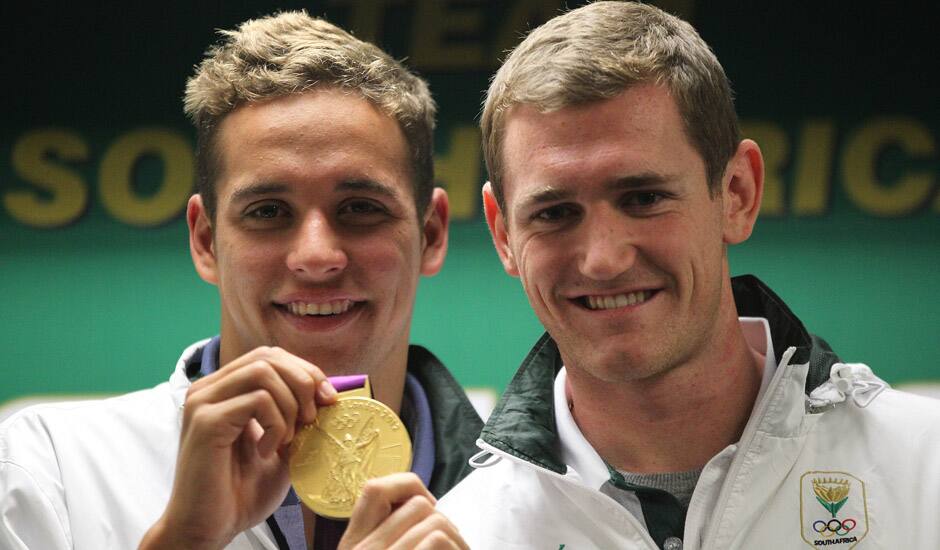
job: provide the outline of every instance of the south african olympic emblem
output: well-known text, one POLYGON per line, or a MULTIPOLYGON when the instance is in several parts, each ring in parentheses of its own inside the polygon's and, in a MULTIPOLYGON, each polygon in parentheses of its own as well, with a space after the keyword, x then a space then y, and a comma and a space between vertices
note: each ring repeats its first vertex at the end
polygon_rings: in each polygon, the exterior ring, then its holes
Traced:
POLYGON ((854 548, 868 533, 867 495, 862 481, 848 473, 833 471, 811 471, 803 474, 801 478, 801 498, 800 505, 802 538, 811 548, 834 547, 848 549, 854 548))

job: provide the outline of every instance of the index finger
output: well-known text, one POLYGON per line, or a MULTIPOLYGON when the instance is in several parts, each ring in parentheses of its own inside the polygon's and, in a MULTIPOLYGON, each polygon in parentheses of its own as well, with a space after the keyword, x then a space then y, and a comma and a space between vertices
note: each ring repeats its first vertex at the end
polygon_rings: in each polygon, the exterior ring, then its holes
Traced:
POLYGON ((317 405, 330 405, 336 402, 337 392, 332 383, 323 371, 314 364, 279 347, 272 347, 263 349, 262 357, 275 366, 279 373, 294 393, 302 411, 300 418, 304 424, 312 422, 316 418, 317 405))
POLYGON ((261 346, 233 360, 215 372, 194 383, 190 393, 197 393, 209 387, 222 388, 218 383, 231 378, 231 375, 250 365, 269 365, 290 390, 301 413, 297 418, 304 423, 312 423, 316 416, 317 404, 330 405, 335 402, 336 391, 323 371, 315 365, 281 348, 261 346))

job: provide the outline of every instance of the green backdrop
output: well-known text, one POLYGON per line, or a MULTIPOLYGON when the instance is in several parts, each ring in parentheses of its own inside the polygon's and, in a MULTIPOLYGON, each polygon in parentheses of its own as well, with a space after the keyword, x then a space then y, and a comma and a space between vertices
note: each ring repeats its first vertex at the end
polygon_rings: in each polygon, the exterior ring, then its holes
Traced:
MULTIPOLYGON (((0 339, 3 354, 0 404, 26 395, 120 392, 164 381, 185 344, 217 332, 219 304, 215 289, 199 280, 190 264, 182 209, 191 186, 192 133, 179 108, 184 81, 216 30, 279 8, 305 7, 378 42, 426 75, 439 102, 438 175, 455 202, 450 253, 442 274, 421 283, 411 339, 433 349, 466 385, 501 389, 541 330, 518 284, 501 271, 479 211, 478 192, 484 176, 474 127, 482 92, 500 54, 526 30, 556 12, 561 2, 390 1, 361 3, 333 0, 303 3, 213 2, 56 8, 36 8, 5 37, 4 115, 0 134, 0 293, 4 300, 0 339)), ((937 67, 926 13, 859 11, 852 7, 781 4, 740 6, 735 2, 674 1, 664 5, 692 20, 723 62, 733 82, 745 132, 760 141, 768 161, 768 190, 762 216, 752 240, 731 250, 733 273, 756 273, 785 298, 813 331, 825 336, 846 360, 866 362, 891 383, 940 380, 938 182, 940 167, 940 110, 936 109, 937 67)))

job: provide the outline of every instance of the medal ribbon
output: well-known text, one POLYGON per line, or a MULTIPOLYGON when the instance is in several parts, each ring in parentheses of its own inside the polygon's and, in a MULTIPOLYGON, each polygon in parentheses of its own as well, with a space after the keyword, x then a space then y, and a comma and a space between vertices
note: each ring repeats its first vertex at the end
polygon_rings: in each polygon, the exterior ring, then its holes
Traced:
POLYGON ((357 395, 365 397, 372 398, 371 385, 369 384, 368 375, 359 374, 357 375, 349 375, 328 377, 328 379, 341 397, 357 395))

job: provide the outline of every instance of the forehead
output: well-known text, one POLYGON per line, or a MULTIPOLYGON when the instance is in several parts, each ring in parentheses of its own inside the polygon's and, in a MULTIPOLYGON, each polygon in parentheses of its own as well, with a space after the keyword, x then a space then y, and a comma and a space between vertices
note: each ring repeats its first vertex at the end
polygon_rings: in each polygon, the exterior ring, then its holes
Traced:
POLYGON ((217 191, 220 197, 230 181, 262 178, 288 182, 301 181, 327 183, 338 183, 344 179, 364 179, 404 185, 411 197, 411 164, 406 139, 397 121, 356 93, 332 88, 325 88, 240 106, 222 120, 216 138, 219 167, 217 191))
POLYGON ((630 88, 611 98, 543 113, 532 105, 516 105, 507 112, 502 150, 504 196, 508 202, 518 188, 532 184, 559 186, 604 182, 641 173, 670 173, 705 165, 689 140, 679 110, 667 88, 653 84, 642 84, 630 88))

